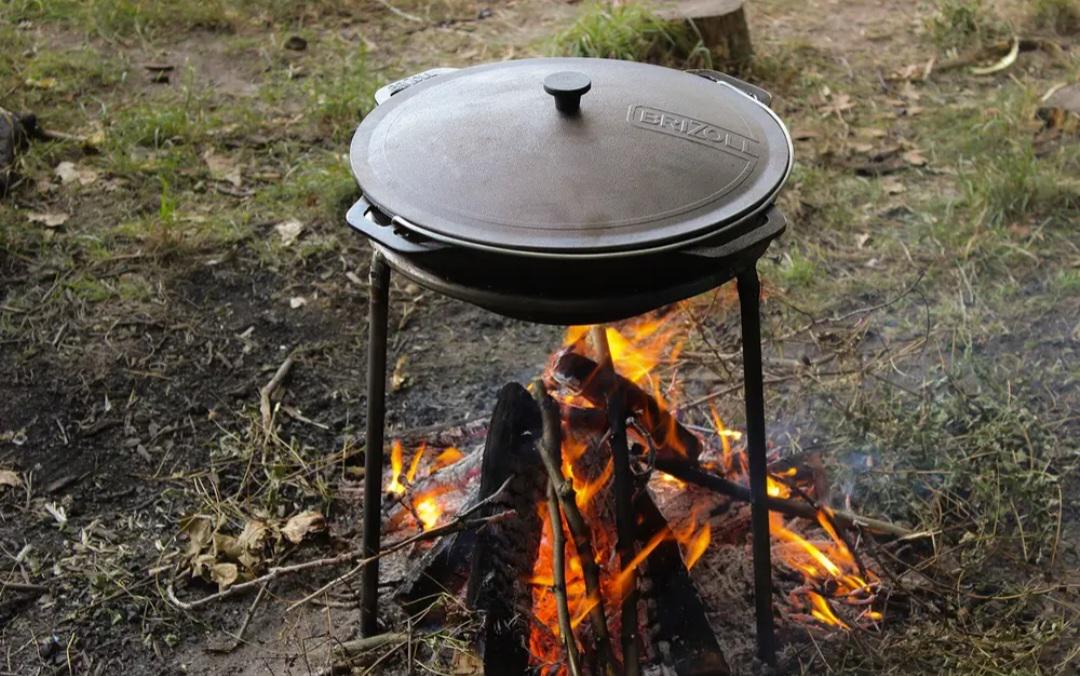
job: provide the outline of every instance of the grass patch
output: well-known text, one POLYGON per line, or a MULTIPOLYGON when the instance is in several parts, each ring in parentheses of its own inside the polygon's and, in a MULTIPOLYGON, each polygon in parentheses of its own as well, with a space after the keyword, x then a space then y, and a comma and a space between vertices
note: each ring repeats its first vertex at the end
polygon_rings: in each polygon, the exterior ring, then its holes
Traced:
POLYGON ((1056 231, 1068 225, 1071 213, 1080 205, 1080 161, 1070 147, 1063 147, 1041 156, 1036 155, 1033 139, 1039 128, 1034 116, 1039 96, 1031 89, 1010 84, 1005 86, 992 100, 941 109, 931 113, 921 123, 921 136, 930 141, 941 161, 955 167, 961 195, 957 203, 944 206, 933 236, 966 257, 991 262, 1010 228, 1028 228, 1036 224, 1056 231))
POLYGON ((356 11, 355 6, 346 0, 322 0, 300 3, 283 0, 9 0, 0 6, 0 23, 30 22, 59 24, 109 40, 128 39, 155 40, 175 31, 207 30, 232 32, 247 25, 273 23, 297 23, 327 14, 356 11))
POLYGON ((938 0, 936 12, 927 19, 926 26, 929 34, 934 43, 941 49, 963 49, 981 46, 989 42, 1004 38, 1011 33, 1010 25, 996 14, 991 5, 984 0, 938 0))
POLYGON ((1080 31, 1080 0, 1033 0, 1030 11, 1031 19, 1036 26, 1043 28, 1049 28, 1062 35, 1073 35, 1080 31))
POLYGON ((900 574, 900 579, 919 581, 904 595, 910 602, 902 612, 910 632, 888 631, 861 646, 856 641, 844 647, 844 670, 853 673, 1053 673, 1055 664, 1067 654, 1076 629, 1068 621, 1066 611, 1050 602, 1060 592, 1052 582, 1063 566, 1060 521, 1065 504, 1063 480, 1080 465, 1080 452, 1074 440, 1062 432, 1060 417, 1040 410, 1038 395, 1023 382, 1003 382, 986 367, 971 366, 949 370, 918 398, 884 386, 872 387, 836 417, 831 437, 843 448, 858 449, 831 461, 830 473, 839 480, 844 473, 867 509, 907 519, 918 528, 936 532, 932 546, 917 557, 923 572, 918 575, 900 574), (888 656, 899 651, 906 655, 902 664, 888 656))
POLYGON ((654 63, 671 66, 708 68, 712 66, 711 54, 693 29, 681 22, 663 20, 645 6, 633 3, 614 6, 597 2, 586 8, 574 24, 556 36, 553 49, 555 53, 567 56, 606 58, 654 63))

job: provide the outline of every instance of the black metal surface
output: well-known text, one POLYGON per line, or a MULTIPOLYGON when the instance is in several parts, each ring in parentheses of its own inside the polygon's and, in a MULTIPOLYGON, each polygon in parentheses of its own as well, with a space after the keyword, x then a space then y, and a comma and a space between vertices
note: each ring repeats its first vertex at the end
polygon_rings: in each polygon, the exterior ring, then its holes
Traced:
POLYGON ((359 126, 351 147, 352 169, 368 201, 407 230, 460 246, 529 254, 607 255, 680 246, 707 236, 715 241, 736 234, 742 221, 769 205, 789 173, 792 157, 789 137, 782 123, 767 107, 741 89, 683 72, 646 64, 600 59, 531 59, 478 66, 431 77, 399 91, 372 112, 359 126), (591 89, 577 114, 558 113, 542 87, 546 77, 571 69, 591 81, 591 89))
MULTIPOLYGON (((385 407, 387 337, 390 267, 377 251, 373 256, 369 276, 369 323, 367 379, 367 422, 366 427, 362 538, 363 557, 372 557, 379 552, 381 535, 381 510, 385 407)), ((378 596, 379 560, 375 559, 365 564, 361 572, 361 635, 370 636, 378 634, 378 596)))
POLYGON ((740 272, 738 279, 742 335, 745 401, 747 428, 754 584, 754 593, 758 654, 761 659, 771 665, 775 665, 775 640, 772 607, 772 587, 771 544, 769 520, 763 378, 760 339, 760 284, 755 266, 740 272))
POLYGON ((774 208, 752 223, 741 236, 717 246, 701 246, 640 257, 569 260, 518 257, 464 249, 439 243, 409 241, 393 225, 379 226, 371 220, 351 216, 348 221, 371 238, 395 270, 421 285, 512 318, 551 324, 590 324, 624 319, 719 286, 763 254, 769 243, 786 227, 782 214, 774 208))

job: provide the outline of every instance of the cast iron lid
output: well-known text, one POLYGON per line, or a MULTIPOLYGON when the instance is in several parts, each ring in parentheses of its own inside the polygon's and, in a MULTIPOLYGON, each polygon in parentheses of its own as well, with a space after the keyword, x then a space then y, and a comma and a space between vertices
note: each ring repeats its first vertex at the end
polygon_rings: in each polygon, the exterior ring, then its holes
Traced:
POLYGON ((352 169, 367 200, 404 226, 434 239, 470 247, 539 254, 624 254, 680 245, 715 234, 769 205, 789 173, 792 157, 790 138, 781 121, 764 105, 734 87, 684 72, 652 65, 604 59, 543 58, 487 64, 436 76, 400 91, 365 117, 354 137, 350 152, 352 169))

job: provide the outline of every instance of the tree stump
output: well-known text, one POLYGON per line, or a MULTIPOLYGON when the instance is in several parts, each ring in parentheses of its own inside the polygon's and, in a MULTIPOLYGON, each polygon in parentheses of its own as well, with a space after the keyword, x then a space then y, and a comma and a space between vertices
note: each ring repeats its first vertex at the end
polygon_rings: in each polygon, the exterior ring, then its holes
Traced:
POLYGON ((748 65, 752 55, 752 47, 748 25, 744 10, 744 0, 681 0, 660 8, 659 15, 667 20, 684 21, 692 25, 701 36, 704 46, 710 50, 717 65, 728 68, 740 69, 748 65))

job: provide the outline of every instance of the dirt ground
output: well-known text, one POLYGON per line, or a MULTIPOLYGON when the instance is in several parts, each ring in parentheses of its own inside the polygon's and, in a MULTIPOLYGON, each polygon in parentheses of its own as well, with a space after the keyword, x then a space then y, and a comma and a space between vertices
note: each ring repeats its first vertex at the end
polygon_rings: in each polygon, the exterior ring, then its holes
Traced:
MULTIPOLYGON (((0 674, 322 673, 333 665, 331 646, 358 635, 354 586, 288 613, 286 607, 343 571, 332 566, 276 583, 267 590, 184 611, 166 598, 171 584, 185 600, 213 593, 219 585, 189 577, 194 514, 235 537, 252 518, 271 525, 277 535, 261 545, 262 566, 333 556, 357 545, 360 481, 343 464, 363 448, 368 247, 341 219, 357 193, 345 160, 349 138, 377 85, 426 68, 551 53, 552 37, 589 9, 585 4, 540 0, 485 2, 461 0, 161 3, 57 0, 0 5, 0 107, 36 113, 42 126, 85 138, 33 142, 18 165, 22 179, 0 203, 0 472, 0 674), (269 435, 260 420, 259 392, 290 354, 295 355, 269 435), (279 529, 306 509, 325 513, 328 529, 291 542, 279 529)), ((1077 432, 1080 259, 1077 137, 1044 129, 1033 113, 1047 90, 1080 79, 1076 34, 1050 22, 1027 3, 764 0, 747 4, 756 57, 747 77, 777 94, 774 106, 794 132, 798 165, 781 201, 792 225, 763 263, 770 444, 782 455, 817 453, 834 477, 838 500, 936 536, 901 553, 887 624, 868 636, 785 626, 784 670, 809 673, 1074 673, 1080 663, 1080 524, 1077 432), (1000 60, 1014 34, 1031 42, 1008 67, 981 77, 970 69, 1000 60)), ((533 380, 561 339, 562 329, 507 320, 394 279, 391 316, 390 434, 486 417, 503 382, 533 380)), ((691 302, 685 313, 684 402, 739 385, 738 333, 729 290, 691 302)), ((430 670, 400 653, 358 661, 359 673, 430 670)), ((745 638, 728 658, 737 673, 752 673, 750 622, 719 621, 745 638)), ((742 401, 734 394, 715 400, 724 418, 739 426, 742 401)), ((726 574, 715 551, 704 558, 701 577, 726 574)), ((707 410, 680 410, 688 421, 705 421, 707 410)))

